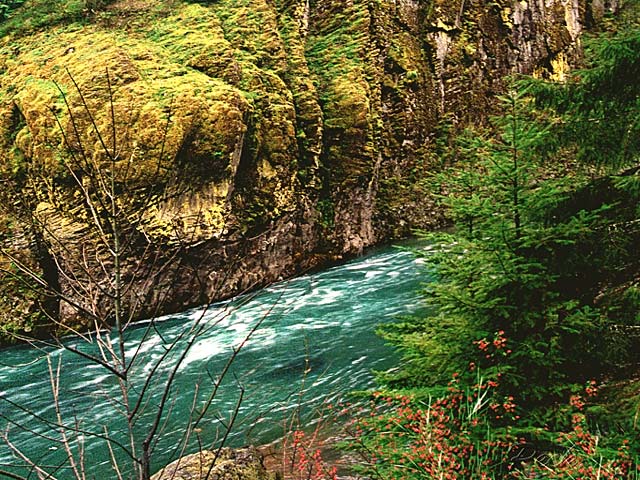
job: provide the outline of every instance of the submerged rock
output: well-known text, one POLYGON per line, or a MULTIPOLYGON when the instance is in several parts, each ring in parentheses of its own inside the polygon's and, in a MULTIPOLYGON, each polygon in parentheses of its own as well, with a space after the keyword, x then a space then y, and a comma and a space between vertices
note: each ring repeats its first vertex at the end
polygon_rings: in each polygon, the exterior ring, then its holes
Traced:
POLYGON ((266 471, 261 457, 255 448, 233 449, 224 447, 219 453, 216 461, 216 451, 206 450, 180 458, 152 476, 151 480, 202 480, 206 478, 212 480, 276 480, 276 475, 266 471), (215 465, 211 465, 215 459, 215 465))

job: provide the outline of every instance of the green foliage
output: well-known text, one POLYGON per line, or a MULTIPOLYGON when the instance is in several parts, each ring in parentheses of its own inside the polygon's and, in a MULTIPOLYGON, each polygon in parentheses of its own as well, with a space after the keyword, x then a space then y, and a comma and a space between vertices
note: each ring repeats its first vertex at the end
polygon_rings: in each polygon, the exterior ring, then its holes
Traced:
POLYGON ((10 15, 11 11, 17 8, 24 3, 24 0, 2 0, 0 3, 0 21, 5 20, 10 15))
MULTIPOLYGON (((637 30, 591 44, 592 66, 564 85, 523 82, 501 99, 504 115, 493 119, 488 129, 465 131, 449 149, 447 157, 457 161, 450 169, 434 178, 456 227, 453 233, 430 234, 431 248, 419 253, 438 278, 424 289, 432 314, 417 318, 406 318, 380 329, 381 334, 405 353, 402 367, 380 377, 387 388, 437 394, 454 374, 478 370, 495 384, 495 395, 514 399, 520 418, 488 419, 487 440, 494 428, 510 427, 512 432, 534 442, 534 448, 562 452, 539 461, 521 463, 509 478, 637 478, 636 459, 640 446, 611 433, 601 440, 596 428, 624 428, 628 435, 637 428, 629 422, 616 424, 596 404, 583 411, 585 400, 576 394, 587 384, 587 393, 595 390, 595 380, 616 377, 638 369, 636 329, 640 321, 640 260, 636 252, 640 241, 640 107, 637 81, 640 58, 640 35, 637 30), (588 166, 575 167, 577 160, 588 166)), ((386 461, 397 463, 399 454, 421 459, 410 443, 394 443, 400 454, 388 452, 389 432, 369 438, 370 450, 379 445, 386 461)), ((493 469, 476 478, 508 478, 493 469)), ((475 376, 467 373, 460 377, 465 385, 478 384, 475 376)), ((421 478, 439 478, 437 473, 424 474, 421 478)), ((489 459, 500 457, 500 452, 487 453, 489 459)), ((465 441, 458 440, 458 452, 465 448, 465 441)), ((453 467, 444 473, 458 478, 453 467)), ((498 448, 515 448, 514 443, 498 448)))
MULTIPOLYGON (((524 464, 515 474, 513 478, 543 478, 551 480, 572 480, 578 478, 619 480, 617 479, 637 480, 640 476, 640 466, 638 462, 637 449, 633 449, 627 439, 616 438, 612 441, 608 441, 599 434, 591 429, 583 412, 585 400, 581 395, 574 395, 569 402, 573 412, 571 419, 571 428, 565 433, 560 433, 556 438, 556 451, 534 459, 524 464)), ((594 387, 587 387, 587 392, 594 389, 594 387)))
POLYGON ((105 6, 113 0, 29 0, 5 0, 0 2, 0 21, 4 22, 0 27, 0 36, 11 34, 25 34, 55 25, 81 21, 105 6))
MULTIPOLYGON (((373 392, 370 406, 349 424, 352 439, 351 448, 357 451, 365 461, 364 471, 370 478, 393 479, 465 479, 474 480, 505 479, 522 480, 531 478, 565 480, 581 478, 585 480, 616 479, 637 480, 640 476, 640 464, 634 442, 616 435, 605 437, 590 425, 586 413, 593 405, 600 392, 595 382, 589 382, 561 408, 570 421, 566 432, 554 433, 544 429, 513 427, 520 419, 512 396, 505 396, 499 392, 500 379, 489 379, 471 365, 465 373, 454 375, 443 392, 434 396, 431 390, 416 389, 373 392), (545 438, 554 444, 554 449, 543 455, 532 453, 532 444, 523 436, 545 438)), ((484 343, 478 342, 479 347, 494 355, 506 355, 504 337, 500 337, 491 349, 484 343)))
POLYGON ((519 238, 528 213, 539 210, 532 202, 538 202, 544 197, 530 194, 539 187, 532 182, 541 169, 541 159, 538 154, 547 137, 548 128, 542 128, 526 116, 526 91, 520 92, 513 90, 503 97, 498 97, 504 108, 504 115, 493 119, 496 134, 468 131, 458 139, 460 161, 454 167, 441 176, 441 181, 450 193, 443 199, 457 223, 464 225, 470 239, 494 229, 514 238, 519 238))
POLYGON ((554 178, 541 182, 547 172, 544 156, 537 154, 549 133, 527 117, 525 92, 513 92, 502 99, 506 114, 494 120, 494 134, 468 134, 462 140, 461 153, 464 169, 459 165, 439 179, 449 194, 443 199, 458 227, 455 234, 437 235, 430 237, 437 246, 424 256, 438 274, 438 282, 428 287, 426 294, 435 314, 407 326, 407 322, 384 327, 385 337, 400 344, 407 355, 407 369, 385 379, 395 386, 405 383, 435 385, 472 362, 488 372, 498 368, 508 375, 501 387, 532 410, 549 407, 567 396, 572 383, 580 383, 609 369, 620 358, 611 358, 606 347, 609 321, 604 310, 593 305, 598 285, 582 279, 585 268, 593 268, 593 259, 585 265, 586 254, 596 247, 607 224, 608 205, 602 204, 566 215, 568 193, 579 179, 575 177, 554 178), (474 342, 495 338, 498 332, 506 332, 512 354, 498 360, 473 347, 474 342), (554 207, 566 214, 561 221, 542 213, 554 207))
POLYGON ((616 169, 638 162, 640 151, 640 85, 637 80, 640 74, 640 28, 636 28, 614 35, 604 35, 587 42, 587 54, 590 61, 588 68, 577 72, 567 84, 553 84, 530 81, 535 87, 538 105, 552 108, 562 115, 562 121, 555 126, 559 142, 576 146, 579 160, 616 169))

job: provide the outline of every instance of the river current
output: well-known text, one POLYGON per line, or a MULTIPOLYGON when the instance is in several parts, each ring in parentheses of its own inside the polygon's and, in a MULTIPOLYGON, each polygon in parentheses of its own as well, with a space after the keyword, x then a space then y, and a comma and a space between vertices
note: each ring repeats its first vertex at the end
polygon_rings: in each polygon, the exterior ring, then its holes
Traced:
MULTIPOLYGON (((191 434, 187 451, 219 444, 225 434, 224 426, 235 416, 234 425, 225 443, 232 446, 268 443, 282 435, 283 426, 297 411, 306 419, 326 404, 344 401, 352 390, 371 388, 373 384, 372 370, 385 370, 397 362, 397 354, 374 334, 376 325, 422 308, 418 289, 429 277, 410 251, 388 247, 341 265, 276 284, 255 293, 156 320, 152 329, 147 321, 127 331, 125 344, 128 357, 135 360, 130 371, 133 381, 132 399, 144 388, 145 379, 153 372, 158 379, 149 386, 150 400, 141 406, 140 435, 145 436, 164 391, 163 383, 182 356, 161 422, 153 462, 154 471, 180 455, 187 422, 201 411, 216 381, 234 350, 242 346, 206 414, 191 434), (190 328, 202 330, 189 348, 186 335, 167 356, 157 371, 152 370, 170 345, 190 328)), ((12 444, 36 463, 50 466, 56 479, 74 478, 70 471, 55 466, 64 463, 65 455, 58 432, 52 432, 49 422, 57 419, 47 357, 54 371, 60 363, 60 414, 66 425, 81 427, 88 478, 114 479, 105 442, 91 433, 118 437, 124 429, 117 382, 106 369, 64 349, 15 347, 0 351, 0 427, 12 444)), ((0 470, 26 473, 24 462, 0 439, 0 470)), ((91 354, 95 346, 76 339, 69 344, 91 354)))

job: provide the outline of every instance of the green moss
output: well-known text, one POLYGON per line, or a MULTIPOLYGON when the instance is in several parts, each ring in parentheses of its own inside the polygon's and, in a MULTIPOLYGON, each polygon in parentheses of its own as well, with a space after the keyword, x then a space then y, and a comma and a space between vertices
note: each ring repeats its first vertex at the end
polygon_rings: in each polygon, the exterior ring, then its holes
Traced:
POLYGON ((299 158, 298 177, 304 186, 316 192, 321 186, 320 169, 320 157, 322 149, 323 115, 318 99, 318 92, 315 87, 305 55, 305 45, 307 30, 304 2, 288 2, 278 1, 277 6, 279 12, 278 19, 278 29, 284 45, 286 56, 286 70, 283 77, 292 93, 296 111, 297 133, 297 139, 299 151, 299 158))
POLYGON ((93 0, 27 0, 23 5, 10 13, 7 20, 0 24, 0 38, 9 35, 22 35, 57 25, 87 21, 94 11, 104 7, 110 2, 106 0, 97 1, 93 0))
POLYGON ((346 182, 362 183, 362 176, 369 175, 375 150, 374 141, 376 108, 369 102, 372 95, 369 78, 374 84, 378 75, 372 62, 376 52, 371 50, 369 31, 369 9, 361 2, 355 1, 351 4, 333 3, 316 21, 307 40, 306 56, 318 90, 324 117, 324 126, 331 141, 325 144, 325 160, 331 176, 330 182, 336 184, 346 182))
MULTIPOLYGON (((35 210, 74 242, 86 215, 69 169, 72 156, 85 147, 96 166, 111 166, 67 69, 83 91, 97 128, 109 147, 112 125, 106 70, 112 85, 118 148, 117 183, 151 195, 155 204, 144 212, 140 232, 160 244, 175 242, 180 235, 199 241, 236 236, 240 232, 262 232, 293 212, 308 212, 316 203, 324 227, 339 229, 332 219, 349 216, 347 199, 368 191, 367 202, 373 201, 379 184, 383 189, 382 208, 400 203, 389 184, 377 179, 400 178, 407 152, 420 151, 425 135, 413 135, 414 124, 431 122, 417 109, 420 94, 432 90, 420 39, 399 18, 402 7, 391 1, 312 2, 310 22, 303 1, 273 0, 239 0, 193 1, 114 0, 78 15, 78 0, 66 3, 76 14, 61 7, 61 0, 49 4, 62 8, 59 16, 39 15, 44 0, 29 0, 20 16, 25 25, 0 41, 0 152, 0 174, 36 187, 35 210), (69 149, 50 110, 54 110, 67 134, 74 130, 62 93, 71 105, 80 138, 72 134, 69 149), (418 136, 415 148, 404 147, 405 136, 418 136), (33 13, 31 24, 24 12, 33 13)), ((358 228, 370 230, 366 211, 358 228)))
POLYGON ((239 220, 247 228, 272 221, 287 212, 293 211, 297 204, 295 197, 298 182, 296 171, 299 154, 297 135, 297 117, 293 94, 286 80, 287 69, 286 50, 280 34, 276 12, 271 4, 263 0, 223 0, 209 6, 217 17, 225 39, 233 50, 240 74, 237 83, 253 106, 249 121, 250 127, 248 143, 251 147, 243 152, 242 167, 249 177, 248 181, 240 182, 238 193, 242 198, 236 197, 236 211, 246 214, 239 220))
MULTIPOLYGON (((65 146, 61 131, 51 110, 56 112, 60 124, 69 136, 74 128, 60 90, 67 96, 81 139, 71 139, 91 152, 96 163, 104 162, 106 153, 72 82, 70 74, 83 93, 100 135, 109 139, 112 125, 107 77, 107 69, 112 87, 117 133, 119 181, 126 182, 130 189, 161 189, 172 175, 157 176, 158 171, 179 171, 194 183, 211 181, 217 183, 228 181, 235 173, 233 159, 246 131, 244 119, 251 107, 239 90, 224 81, 188 67, 167 53, 166 46, 143 37, 139 30, 126 34, 89 26, 57 28, 18 39, 6 39, 0 46, 0 53, 6 66, 2 79, 3 109, 8 112, 17 107, 24 121, 18 126, 6 121, 0 124, 0 137, 5 139, 4 148, 14 152, 12 163, 30 162, 29 171, 36 178, 52 178, 64 181, 71 158, 65 146)), ((226 193, 220 196, 212 195, 205 211, 225 211, 226 193)), ((206 232, 220 231, 225 226, 219 215, 209 214, 206 232)), ((67 195, 53 203, 61 206, 74 204, 75 197, 67 195)), ((181 206, 171 205, 166 208, 178 208, 178 213, 188 218, 195 216, 181 206)), ((166 231, 149 219, 149 228, 155 225, 159 235, 166 231)))
POLYGON ((285 53, 278 30, 276 12, 271 4, 264 0, 222 0, 214 4, 215 11, 222 23, 226 36, 236 49, 243 62, 251 63, 257 67, 267 69, 282 74, 286 68, 285 53))

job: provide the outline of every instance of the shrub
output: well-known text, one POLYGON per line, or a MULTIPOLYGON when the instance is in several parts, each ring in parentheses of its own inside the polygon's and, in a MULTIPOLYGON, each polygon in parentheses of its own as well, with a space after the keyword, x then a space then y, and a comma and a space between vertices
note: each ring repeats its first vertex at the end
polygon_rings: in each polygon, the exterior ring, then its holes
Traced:
POLYGON ((4 20, 8 17, 12 10, 13 10, 20 6, 25 0, 0 0, 0 21, 4 20))

